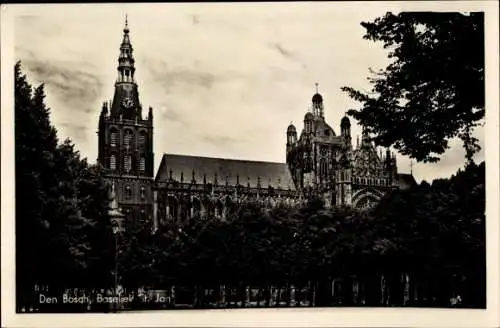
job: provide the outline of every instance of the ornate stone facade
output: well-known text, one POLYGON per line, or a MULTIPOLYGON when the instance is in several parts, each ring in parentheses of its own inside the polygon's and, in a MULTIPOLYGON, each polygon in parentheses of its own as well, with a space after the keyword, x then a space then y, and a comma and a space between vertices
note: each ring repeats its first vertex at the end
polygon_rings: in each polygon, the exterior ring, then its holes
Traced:
POLYGON ((312 110, 307 112, 304 117, 304 127, 298 138, 296 126, 290 124, 287 129, 286 160, 292 174, 296 188, 306 197, 314 195, 323 198, 328 206, 340 206, 345 205, 361 208, 371 206, 381 199, 383 195, 393 188, 405 188, 414 183, 414 179, 410 175, 397 173, 396 157, 387 150, 385 156, 377 153, 367 134, 363 132, 361 144, 357 142, 356 149, 352 145, 350 120, 346 117, 342 118, 340 126, 340 135, 336 135, 333 128, 325 121, 323 98, 317 91, 312 98, 312 110))

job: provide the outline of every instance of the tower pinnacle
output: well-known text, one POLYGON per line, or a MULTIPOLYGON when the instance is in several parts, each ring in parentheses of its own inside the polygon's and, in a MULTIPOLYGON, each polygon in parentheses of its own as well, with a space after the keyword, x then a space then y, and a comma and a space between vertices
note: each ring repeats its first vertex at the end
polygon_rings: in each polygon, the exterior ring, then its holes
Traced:
POLYGON ((128 25, 128 16, 126 13, 125 18, 125 22, 124 33, 128 33, 129 32, 128 25))
POLYGON ((125 15, 125 22, 123 30, 123 37, 119 49, 119 53, 117 71, 117 77, 115 85, 115 95, 113 99, 111 114, 115 116, 123 115, 123 119, 142 119, 141 111, 136 81, 135 80, 135 60, 133 54, 133 48, 130 39, 128 20, 128 15, 125 15))

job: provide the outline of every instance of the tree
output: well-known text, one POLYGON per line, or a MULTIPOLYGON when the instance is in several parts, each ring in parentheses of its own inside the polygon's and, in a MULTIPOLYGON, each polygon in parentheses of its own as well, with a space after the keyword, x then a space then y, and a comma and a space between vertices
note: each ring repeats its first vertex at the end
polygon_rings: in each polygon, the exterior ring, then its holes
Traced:
POLYGON ((36 305, 35 294, 37 287, 49 288, 44 293, 60 296, 64 288, 96 286, 96 281, 106 281, 107 259, 110 226, 107 214, 108 200, 106 188, 101 170, 95 166, 89 166, 86 160, 81 158, 69 139, 58 145, 57 131, 50 121, 50 110, 45 104, 45 93, 43 84, 33 90, 22 73, 20 61, 15 66, 15 154, 16 176, 16 299, 18 310, 27 305, 36 305))
POLYGON ((472 136, 473 129, 480 124, 484 116, 485 95, 484 74, 484 13, 458 13, 406 12, 398 14, 389 13, 371 22, 360 23, 366 30, 365 39, 383 43, 385 48, 390 48, 389 57, 395 60, 384 69, 376 72, 371 71, 373 76, 369 78, 372 88, 371 92, 362 92, 349 87, 341 88, 352 98, 362 103, 361 110, 350 109, 347 114, 356 119, 373 137, 375 144, 383 146, 392 146, 403 154, 422 162, 436 162, 449 146, 448 140, 457 136, 463 142, 468 163, 472 162, 474 154, 480 149, 477 139, 472 136))

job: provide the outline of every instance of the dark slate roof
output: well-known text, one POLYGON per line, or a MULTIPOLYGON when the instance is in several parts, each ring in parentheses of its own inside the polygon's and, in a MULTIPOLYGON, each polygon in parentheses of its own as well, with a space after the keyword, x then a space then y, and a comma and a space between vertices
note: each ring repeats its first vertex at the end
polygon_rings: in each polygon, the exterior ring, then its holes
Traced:
POLYGON ((416 184, 416 180, 414 178, 411 174, 398 174, 397 177, 397 184, 400 189, 407 189, 416 184))
POLYGON ((194 178, 198 184, 203 183, 204 175, 206 178, 206 183, 213 183, 217 174, 217 181, 218 185, 225 185, 227 176, 228 185, 233 186, 237 184, 237 176, 239 176, 239 185, 247 186, 249 181, 251 187, 256 187, 260 177, 260 187, 265 188, 271 186, 275 188, 296 190, 295 189, 291 174, 286 163, 267 162, 217 158, 184 155, 168 154, 164 154, 162 158, 156 178, 156 182, 167 182, 170 177, 170 169, 172 172, 172 178, 179 182, 181 178, 181 172, 183 175, 183 182, 188 183, 192 181, 194 169, 194 178))

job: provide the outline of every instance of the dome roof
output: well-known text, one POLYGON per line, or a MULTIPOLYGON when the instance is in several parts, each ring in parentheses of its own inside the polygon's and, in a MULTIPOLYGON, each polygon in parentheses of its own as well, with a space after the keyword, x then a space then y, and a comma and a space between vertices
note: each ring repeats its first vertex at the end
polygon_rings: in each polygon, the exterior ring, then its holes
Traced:
POLYGON ((349 118, 346 116, 344 116, 341 121, 341 125, 342 127, 344 126, 349 127, 351 126, 349 118))
POLYGON ((287 132, 292 132, 296 133, 296 129, 294 125, 292 124, 290 124, 287 129, 287 132))
POLYGON ((314 115, 310 112, 307 112, 305 115, 304 119, 305 121, 308 120, 312 120, 314 119, 314 115))
POLYGON ((321 94, 317 93, 313 95, 312 100, 313 103, 319 103, 323 102, 323 96, 322 98, 321 94))

